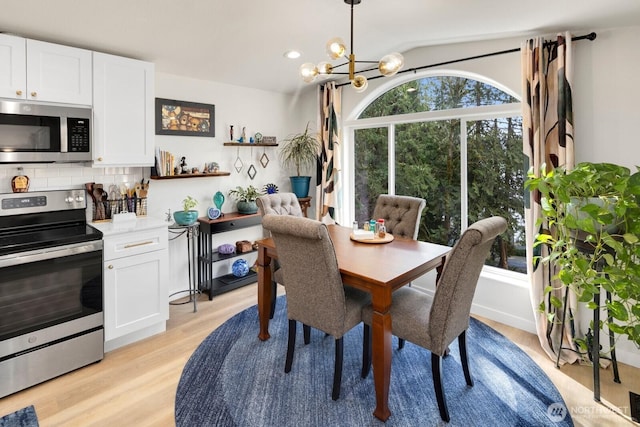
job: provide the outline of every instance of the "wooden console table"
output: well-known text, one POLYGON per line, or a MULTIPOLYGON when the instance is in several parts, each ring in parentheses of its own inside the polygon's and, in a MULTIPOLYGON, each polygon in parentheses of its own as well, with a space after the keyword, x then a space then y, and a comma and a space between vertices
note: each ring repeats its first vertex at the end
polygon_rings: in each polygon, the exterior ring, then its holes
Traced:
POLYGON ((252 270, 244 277, 238 278, 230 274, 217 277, 213 277, 213 263, 241 256, 247 253, 234 253, 226 255, 215 252, 212 243, 212 235, 237 229, 241 229, 261 224, 262 217, 259 213, 253 214, 241 214, 233 211, 213 220, 206 217, 198 217, 199 227, 198 256, 198 281, 200 290, 207 292, 210 301, 216 295, 253 283, 257 281, 257 275, 252 270))

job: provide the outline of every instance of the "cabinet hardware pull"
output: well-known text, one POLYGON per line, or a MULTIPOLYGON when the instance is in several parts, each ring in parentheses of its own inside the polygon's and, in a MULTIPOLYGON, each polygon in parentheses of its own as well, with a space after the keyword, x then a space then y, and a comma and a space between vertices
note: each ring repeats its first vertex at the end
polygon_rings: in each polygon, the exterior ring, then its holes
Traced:
POLYGON ((22 94, 22 90, 16 90, 16 94, 17 96, 21 96, 22 94))
POLYGON ((113 265, 109 265, 108 268, 109 269, 113 269, 114 268, 113 265))
POLYGON ((35 92, 31 92, 31 97, 35 97, 33 98, 37 97, 37 92, 33 91, 35 92))
POLYGON ((102 157, 98 157, 97 160, 97 161, 101 161, 104 159, 102 157))
POLYGON ((126 249, 134 247, 146 245, 152 244, 155 242, 153 241, 147 241, 143 242, 135 243, 125 245, 124 248, 126 249))

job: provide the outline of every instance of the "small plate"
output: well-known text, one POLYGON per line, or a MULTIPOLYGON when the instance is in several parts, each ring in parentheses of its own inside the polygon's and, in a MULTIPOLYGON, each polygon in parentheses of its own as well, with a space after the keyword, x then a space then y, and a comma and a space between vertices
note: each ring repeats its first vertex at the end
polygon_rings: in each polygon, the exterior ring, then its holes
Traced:
POLYGON ((207 212, 208 218, 211 219, 216 219, 220 217, 221 213, 221 212, 218 208, 214 207, 210 207, 207 212))

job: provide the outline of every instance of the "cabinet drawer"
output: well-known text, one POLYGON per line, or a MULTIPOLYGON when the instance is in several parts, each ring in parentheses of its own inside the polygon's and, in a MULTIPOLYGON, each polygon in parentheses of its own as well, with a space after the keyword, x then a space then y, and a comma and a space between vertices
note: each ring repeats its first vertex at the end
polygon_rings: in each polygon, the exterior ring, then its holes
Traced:
POLYGON ((165 228, 154 229, 113 236, 104 237, 104 260, 110 260, 160 250, 168 248, 167 229, 165 228))
POLYGON ((227 220, 217 221, 200 221, 200 230, 205 233, 214 234, 240 229, 261 224, 262 218, 260 215, 248 215, 246 216, 240 216, 231 218, 227 220))

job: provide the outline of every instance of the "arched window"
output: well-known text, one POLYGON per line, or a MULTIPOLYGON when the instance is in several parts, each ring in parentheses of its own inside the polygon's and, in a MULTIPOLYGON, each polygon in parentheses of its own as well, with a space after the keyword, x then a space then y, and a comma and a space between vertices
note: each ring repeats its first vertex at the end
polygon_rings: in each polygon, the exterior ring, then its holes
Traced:
POLYGON ((522 151, 522 121, 519 101, 511 95, 487 83, 459 76, 431 76, 410 81, 393 88, 376 99, 365 108, 353 127, 354 205, 356 219, 361 223, 370 217, 377 195, 384 193, 418 196, 427 201, 420 228, 419 239, 452 246, 466 227, 477 220, 494 215, 501 215, 509 220, 508 232, 497 240, 486 264, 526 273, 524 258, 523 181, 525 172, 522 151))

